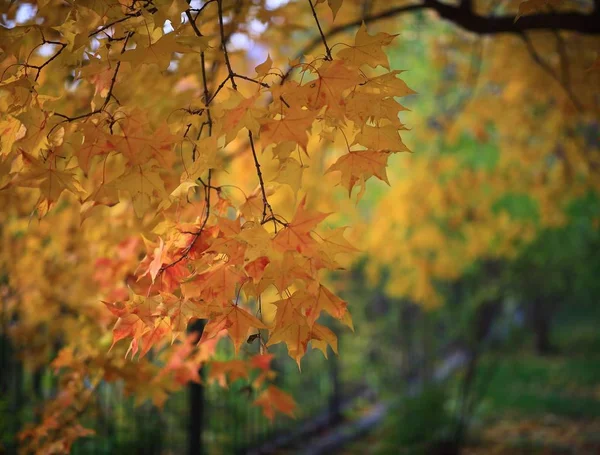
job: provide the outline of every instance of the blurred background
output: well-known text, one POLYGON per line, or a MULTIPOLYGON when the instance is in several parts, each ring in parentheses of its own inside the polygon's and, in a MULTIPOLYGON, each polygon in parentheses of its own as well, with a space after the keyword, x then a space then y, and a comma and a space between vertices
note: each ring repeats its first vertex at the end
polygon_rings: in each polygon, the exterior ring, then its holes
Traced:
MULTIPOLYGON (((389 184, 371 181, 358 205, 342 189, 328 201, 343 213, 331 223, 352 226, 347 235, 362 252, 348 259, 345 270, 330 276, 332 287, 350 303, 355 332, 328 322, 339 337, 339 357, 310 351, 301 363, 302 370, 275 345, 277 384, 298 401, 297 419, 279 417, 270 423, 252 403, 245 384, 238 380, 227 390, 215 385, 187 389, 170 395, 161 412, 150 403, 135 403, 121 382, 101 383, 90 405, 81 412, 82 424, 96 433, 75 443, 73 454, 184 454, 191 434, 201 431, 203 454, 251 453, 580 454, 600 453, 600 155, 600 92, 599 37, 574 31, 544 30, 521 33, 473 33, 427 9, 369 21, 369 30, 400 34, 388 49, 391 67, 408 70, 402 77, 417 94, 401 99, 408 110, 401 119, 412 129, 402 136, 413 153, 393 156, 388 171, 389 184), (189 419, 193 407, 202 409, 202 421, 189 419)), ((58 335, 42 328, 35 340, 24 337, 21 324, 36 324, 26 316, 9 318, 3 303, 1 342, 0 448, 15 454, 19 431, 37 418, 41 404, 55 393, 58 380, 50 363, 60 348, 58 335)), ((335 25, 380 15, 396 4, 375 0, 349 3, 340 10, 335 25)), ((232 43, 264 62, 270 32, 254 23, 254 30, 232 36, 232 43)), ((520 1, 474 1, 480 16, 516 15, 520 1)), ((597 1, 548 2, 557 13, 597 14, 597 1)), ((310 163, 315 172, 304 176, 317 195, 325 163, 310 163)), ((315 30, 300 29, 292 33, 294 42, 311 42, 315 30)), ((0 270, 0 289, 5 303, 8 279, 6 262, 0 270)), ((218 347, 219 360, 234 356, 228 343, 218 347)), ((351 41, 355 28, 335 36, 337 41, 351 41)), ((284 2, 267 2, 271 10, 287 7, 284 2)), ((67 313, 56 316, 77 320, 77 315, 67 313)), ((242 158, 231 166, 245 168, 242 158)), ((326 160, 334 161, 335 149, 326 160)))

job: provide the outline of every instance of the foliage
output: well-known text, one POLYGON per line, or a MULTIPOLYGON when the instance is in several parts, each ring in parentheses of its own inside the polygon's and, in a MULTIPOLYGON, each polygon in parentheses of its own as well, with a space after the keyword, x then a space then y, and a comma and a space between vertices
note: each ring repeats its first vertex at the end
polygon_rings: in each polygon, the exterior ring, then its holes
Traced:
POLYGON ((3 255, 9 309, 6 317, 20 319, 12 335, 17 344, 39 345, 40 355, 26 358, 33 366, 43 364, 53 346, 43 343, 49 333, 62 347, 52 366, 66 370, 56 401, 47 405, 41 424, 21 434, 37 449, 50 452, 68 449, 75 438, 91 434, 77 422, 101 380, 123 379, 140 402, 149 398, 159 407, 173 390, 190 381, 200 381, 199 367, 210 360, 209 379, 223 385, 245 377, 260 392, 255 402, 272 419, 275 412, 293 414, 294 400, 269 382, 273 377, 267 347, 282 342, 299 365, 309 343, 326 353, 329 346, 337 353, 336 334, 317 321, 323 312, 353 327, 345 302, 324 285, 325 271, 339 268, 338 255, 355 252, 341 228, 328 231, 319 227, 331 213, 317 210, 314 196, 302 185, 305 159, 318 160, 323 148, 309 147, 309 135, 331 142, 344 137, 347 151, 326 172, 341 172, 341 184, 350 191, 374 175, 386 181, 385 168, 389 155, 408 150, 397 132, 405 128, 397 116, 402 107, 394 98, 413 93, 390 67, 384 49, 396 36, 359 29, 354 43, 332 51, 323 35, 324 55, 286 61, 282 49, 272 48, 265 61, 250 71, 246 52, 231 49, 235 30, 247 30, 253 22, 286 21, 290 14, 304 13, 320 29, 319 17, 313 4, 273 10, 266 5, 209 1, 197 8, 182 1, 101 3, 12 2, 3 17, 2 42, 2 201, 9 209, 1 220, 5 250, 19 259, 15 264, 3 255), (212 361, 215 344, 226 333, 237 352, 245 345, 257 345, 258 354, 247 360, 212 361), (229 163, 241 153, 253 159, 252 171, 241 172, 229 163), (207 319, 202 335, 184 333, 193 319, 207 319), (163 361, 131 363, 126 357, 146 357, 153 348, 163 361), (117 318, 110 345, 104 334, 113 317, 117 318), (31 14, 23 23, 14 23, 25 10, 31 14), (130 340, 125 352, 119 341, 130 340))
MULTIPOLYGON (((330 317, 353 329, 346 301, 339 297, 349 278, 332 281, 329 273, 346 267, 359 249, 367 253, 366 272, 372 285, 384 283, 388 309, 400 301, 433 309, 450 300, 443 291, 484 263, 511 261, 538 236, 569 224, 567 206, 598 189, 597 90, 598 8, 529 1, 444 3, 434 0, 421 3, 341 1, 293 2, 210 0, 206 2, 175 0, 101 2, 23 1, 7 2, 0 18, 0 205, 2 308, 2 334, 8 335, 30 371, 49 363, 60 376, 57 393, 44 407, 42 419, 20 434, 26 448, 50 453, 67 451, 77 438, 91 434, 80 422, 101 384, 118 381, 139 404, 149 400, 159 406, 190 381, 200 382, 199 368, 205 368, 207 382, 246 391, 267 416, 294 415, 292 398, 277 388, 272 346, 281 342, 298 365, 309 349, 338 352, 336 333, 325 323, 330 317), (419 91, 418 115, 424 120, 408 138, 399 115, 415 102, 411 87, 419 91), (374 23, 406 13, 402 21, 375 29, 374 23), (235 355, 220 356, 218 346, 228 338, 235 355), (201 334, 189 327, 197 318, 206 322, 201 334), (376 180, 393 185, 384 191, 376 180), (456 26, 472 33, 456 34, 456 26)), ((585 229, 597 230, 597 219, 585 229)))

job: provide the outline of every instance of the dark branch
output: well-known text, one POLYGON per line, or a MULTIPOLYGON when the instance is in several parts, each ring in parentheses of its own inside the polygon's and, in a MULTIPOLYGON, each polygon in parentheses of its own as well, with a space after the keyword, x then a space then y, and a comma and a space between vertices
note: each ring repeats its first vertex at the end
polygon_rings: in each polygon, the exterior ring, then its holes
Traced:
MULTIPOLYGON (((363 21, 367 23, 375 22, 408 13, 429 9, 437 12, 441 18, 448 20, 463 29, 481 35, 487 35, 508 33, 519 34, 531 30, 555 30, 572 31, 584 34, 596 35, 600 34, 600 21, 595 14, 586 15, 579 13, 559 13, 537 14, 522 17, 515 22, 515 15, 491 16, 481 16, 462 6, 470 2, 465 2, 458 6, 453 6, 441 3, 437 0, 426 0, 425 3, 399 6, 391 8, 375 14, 362 17, 352 22, 333 27, 324 36, 328 38, 361 25, 363 21)), ((310 53, 323 41, 319 35, 303 50, 302 54, 310 53)))
POLYGON ((443 18, 450 21, 468 31, 481 35, 508 33, 520 33, 533 30, 567 30, 587 34, 600 34, 600 22, 592 15, 586 15, 578 13, 557 13, 539 14, 524 16, 515 22, 515 16, 480 16, 471 11, 441 3, 437 0, 427 0, 423 7, 434 10, 443 18))
POLYGON ((461 0, 460 5, 459 3, 459 8, 467 12, 473 12, 473 7, 472 0, 461 0))

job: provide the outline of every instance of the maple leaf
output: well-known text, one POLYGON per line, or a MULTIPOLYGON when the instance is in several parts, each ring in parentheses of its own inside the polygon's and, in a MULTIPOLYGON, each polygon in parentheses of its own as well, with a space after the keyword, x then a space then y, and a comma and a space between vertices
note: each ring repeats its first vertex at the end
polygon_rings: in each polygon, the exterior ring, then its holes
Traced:
POLYGON ((168 199, 164 200, 159 204, 158 209, 159 210, 166 208, 175 203, 186 203, 189 199, 190 189, 198 187, 200 185, 196 182, 192 181, 183 181, 169 194, 168 199))
POLYGON ((201 383, 201 379, 199 373, 199 363, 190 358, 190 354, 192 353, 197 342, 197 333, 189 333, 184 341, 171 355, 164 368, 160 374, 163 375, 170 372, 174 372, 174 380, 183 386, 189 382, 201 383))
POLYGON ((327 288, 320 284, 317 296, 316 298, 309 298, 302 301, 299 305, 306 310, 306 318, 311 328, 324 310, 333 317, 339 320, 342 320, 347 311, 347 303, 333 294, 327 288))
POLYGON ((159 167, 154 162, 150 162, 143 165, 132 166, 127 172, 120 177, 116 183, 119 190, 126 191, 130 196, 132 201, 135 214, 140 218, 144 216, 154 204, 161 201, 167 197, 167 195, 164 187, 164 183, 159 174, 159 167))
MULTIPOLYGON (((140 352, 139 357, 140 358, 144 357, 150 350, 153 347, 164 339, 166 335, 170 333, 171 329, 165 320, 157 320, 155 326, 151 328, 146 328, 143 333, 141 337, 140 341, 142 348, 140 352)), ((134 351, 132 356, 136 355, 134 351)), ((133 341, 136 341, 135 337, 133 341)))
POLYGON ((272 257, 272 240, 271 236, 261 224, 246 223, 243 228, 237 236, 237 237, 245 242, 247 246, 245 252, 245 261, 253 261, 258 258, 263 257, 272 257))
POLYGON ((310 233, 320 222, 331 214, 314 211, 306 210, 306 199, 304 198, 299 205, 292 221, 283 229, 278 232, 272 243, 284 251, 289 250, 294 250, 303 253, 308 251, 317 242, 311 237, 310 233))
POLYGON ((285 342, 290 357, 296 360, 300 369, 300 361, 306 352, 307 346, 311 338, 311 331, 309 326, 300 312, 294 309, 289 312, 291 321, 288 323, 274 329, 270 334, 267 347, 281 342, 285 342))
POLYGON ((175 335, 185 332, 191 319, 209 319, 211 312, 215 310, 215 307, 211 305, 202 304, 190 299, 183 298, 179 298, 173 295, 164 298, 170 300, 167 311, 170 321, 170 325, 171 329, 175 335))
POLYGON ((87 66, 81 69, 79 76, 81 79, 88 80, 94 85, 95 89, 94 95, 99 94, 102 98, 106 98, 110 89, 115 69, 113 67, 102 60, 94 61, 96 59, 92 59, 91 63, 87 66))
POLYGON ((271 59, 270 55, 268 55, 265 61, 257 66, 255 68, 256 74, 260 77, 264 77, 268 74, 272 67, 273 63, 272 59, 271 59))
POLYGON ((262 196, 257 192, 254 194, 252 194, 246 198, 245 202, 239 207, 239 211, 242 216, 247 220, 261 220, 262 218, 264 207, 262 196))
POLYGON ((376 93, 385 96, 403 97, 404 96, 415 94, 416 92, 409 88, 406 83, 398 77, 403 71, 399 70, 393 70, 382 75, 369 78, 360 85, 359 90, 366 93, 376 93))
POLYGON ((37 203, 38 216, 41 218, 55 205, 63 191, 67 190, 77 196, 82 197, 85 193, 78 180, 73 169, 58 170, 24 152, 21 153, 26 169, 13 180, 14 185, 25 187, 36 188, 40 190, 40 197, 37 203))
POLYGON ((208 270, 188 280, 181 285, 182 291, 186 298, 201 298, 206 301, 224 303, 229 301, 235 297, 237 288, 248 277, 234 265, 230 265, 227 263, 219 263, 208 270))
POLYGON ((258 97, 258 93, 248 98, 244 98, 238 91, 229 90, 229 99, 222 104, 224 110, 223 119, 221 123, 222 132, 226 133, 226 143, 231 142, 243 127, 257 135, 260 128, 259 120, 262 115, 262 109, 257 109, 254 105, 258 97))
POLYGON ((31 156, 37 156, 40 151, 48 148, 48 120, 50 117, 49 113, 40 109, 32 108, 17 116, 18 120, 25 126, 26 130, 25 135, 20 139, 18 141, 19 150, 26 152, 31 156))
POLYGON ((326 172, 341 171, 341 182, 343 186, 347 188, 350 195, 355 184, 361 179, 365 181, 374 175, 381 180, 389 184, 386 172, 387 161, 390 155, 389 152, 365 150, 363 151, 351 151, 341 157, 333 164, 329 168, 326 172))
POLYGON ((138 109, 134 109, 121 125, 124 135, 112 135, 111 140, 116 150, 125 156, 131 166, 140 165, 144 165, 152 159, 156 160, 162 167, 167 169, 171 167, 174 159, 173 148, 175 144, 179 143, 181 139, 171 133, 167 123, 162 123, 155 129, 148 122, 144 113, 138 109))
POLYGON ((281 296, 289 286, 293 284, 294 281, 298 279, 310 281, 312 279, 311 276, 298 261, 299 257, 298 253, 294 251, 286 251, 281 260, 274 259, 267 268, 264 275, 265 279, 271 281, 281 296))
POLYGON ((399 112, 406 109, 401 105, 392 97, 388 97, 382 98, 381 94, 366 93, 358 91, 354 91, 347 100, 346 115, 348 118, 358 124, 364 124, 368 122, 380 121, 384 119, 388 121, 394 126, 399 129, 403 127, 398 117, 399 112))
POLYGON ((343 3, 343 0, 318 0, 315 2, 315 6, 316 5, 327 2, 328 5, 333 15, 334 22, 337 15, 337 14, 343 3))
POLYGON ((110 349, 119 341, 126 338, 135 338, 139 336, 145 327, 145 325, 140 318, 133 314, 127 314, 127 315, 120 317, 113 328, 113 341, 110 349))
POLYGON ((202 177, 209 169, 218 167, 218 163, 217 156, 219 149, 216 136, 210 136, 191 142, 198 152, 198 155, 192 163, 184 163, 184 171, 181 176, 180 181, 190 181, 195 182, 197 179, 202 177))
POLYGON ((234 360, 222 361, 214 361, 210 362, 210 368, 208 376, 209 381, 213 381, 218 383, 222 386, 225 387, 229 381, 230 384, 238 379, 244 379, 248 378, 248 369, 246 364, 247 363, 241 360, 235 359, 234 360))
POLYGON ((392 35, 382 32, 372 36, 368 34, 364 21, 358 30, 355 37, 355 44, 339 51, 337 56, 355 66, 359 67, 363 65, 367 65, 375 68, 380 65, 389 70, 389 64, 388 59, 382 48, 382 47, 390 44, 397 35, 392 35))
POLYGON ((81 126, 84 138, 83 144, 75 149, 75 155, 77 156, 79 166, 83 171, 85 176, 89 173, 92 160, 93 157, 107 154, 114 150, 115 146, 112 141, 114 140, 111 136, 102 131, 98 125, 91 123, 85 123, 81 126))
POLYGON ((241 345, 247 340, 248 332, 251 328, 258 329, 266 329, 267 327, 258 319, 237 305, 231 304, 224 308, 222 311, 212 314, 204 329, 201 341, 215 337, 222 329, 227 331, 233 342, 236 353, 237 353, 241 345))
POLYGON ((254 283, 258 283, 262 278, 264 274, 265 269, 270 262, 269 258, 265 256, 261 256, 250 262, 245 265, 244 268, 249 277, 253 279, 254 283))
POLYGON ((140 277, 148 273, 151 277, 153 282, 154 282, 163 264, 167 259, 168 246, 166 249, 165 244, 163 239, 159 237, 159 243, 154 250, 152 255, 153 257, 146 272, 140 275, 140 277))
POLYGON ((265 371, 269 371, 271 363, 274 357, 274 354, 260 354, 252 357, 250 362, 252 367, 258 368, 265 371))
POLYGON ((311 345, 315 348, 320 350, 327 359, 327 347, 330 346, 335 354, 338 354, 338 346, 337 337, 333 331, 327 327, 320 324, 315 323, 312 328, 311 333, 311 345))
POLYGON ((8 115, 6 118, 0 121, 0 155, 8 155, 12 148, 13 144, 25 134, 26 128, 17 118, 8 115))
POLYGON ((265 147, 271 144, 276 144, 287 141, 291 141, 297 143, 306 152, 308 141, 308 133, 317 115, 316 111, 304 110, 294 107, 285 111, 283 118, 263 121, 260 131, 260 137, 262 145, 265 147))
POLYGON ((169 65, 171 61, 173 53, 177 52, 182 53, 195 52, 199 52, 208 48, 208 37, 178 36, 176 32, 172 32, 161 36, 160 38, 146 46, 139 43, 135 49, 122 53, 119 57, 119 61, 128 62, 139 65, 152 64, 157 65, 160 70, 165 70, 169 65))
POLYGON ((278 169, 277 173, 272 180, 289 186, 294 192, 296 195, 302 184, 302 177, 304 168, 295 158, 287 158, 282 161, 278 169))
POLYGON ((328 232, 320 236, 324 252, 333 259, 339 254, 352 254, 361 251, 348 242, 344 236, 347 227, 339 227, 328 232))
POLYGON ((335 114, 340 118, 343 118, 346 101, 344 97, 345 92, 351 88, 354 88, 361 80, 360 75, 355 71, 351 71, 342 60, 325 61, 316 71, 317 79, 306 84, 300 88, 304 93, 308 107, 313 110, 319 110, 326 105, 329 112, 335 114))
POLYGON ((397 128, 392 125, 376 126, 364 125, 361 131, 355 138, 354 143, 362 145, 371 150, 376 151, 398 152, 409 151, 402 141, 397 128))
POLYGON ((294 416, 294 409, 296 408, 296 404, 292 397, 275 386, 270 385, 266 390, 262 392, 260 396, 255 400, 254 404, 262 407, 264 415, 272 421, 276 412, 281 412, 292 417, 294 416))
POLYGON ((98 187, 84 200, 80 211, 82 224, 91 214, 94 208, 104 206, 111 207, 119 203, 118 187, 113 182, 109 182, 107 183, 103 183, 98 187))

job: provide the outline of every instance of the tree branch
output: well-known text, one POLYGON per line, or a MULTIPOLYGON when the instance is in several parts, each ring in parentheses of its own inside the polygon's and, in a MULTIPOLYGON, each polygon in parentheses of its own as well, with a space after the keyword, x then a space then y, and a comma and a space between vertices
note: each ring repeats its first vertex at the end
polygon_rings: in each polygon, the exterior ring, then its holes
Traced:
POLYGON ((481 16, 462 8, 444 4, 436 0, 426 0, 422 7, 434 10, 443 18, 455 24, 468 31, 481 35, 508 33, 519 33, 532 30, 566 30, 578 32, 584 34, 600 34, 600 24, 595 16, 576 13, 559 13, 537 14, 524 16, 515 22, 515 16, 481 16))
MULTIPOLYGON (((532 42, 524 32, 521 37, 524 42, 531 57, 537 65, 551 76, 564 90, 575 107, 578 111, 582 111, 582 106, 566 81, 562 80, 560 76, 556 74, 556 73, 550 64, 543 59, 536 50, 532 42)), ((561 58, 561 64, 562 62, 562 56, 561 58)))
MULTIPOLYGON (((579 13, 559 13, 537 14, 522 17, 515 22, 515 15, 491 16, 482 16, 477 14, 471 9, 466 8, 470 2, 464 2, 457 6, 448 5, 435 0, 426 0, 421 4, 406 5, 394 7, 372 15, 368 15, 351 22, 334 27, 325 34, 325 39, 359 26, 364 22, 371 23, 408 13, 430 9, 437 12, 441 18, 445 19, 465 30, 480 35, 488 35, 508 33, 519 34, 531 30, 556 30, 573 31, 583 34, 600 35, 600 22, 595 14, 586 15, 579 13)), ((303 50, 302 54, 309 53, 316 48, 322 40, 319 35, 303 50)))
POLYGON ((463 10, 464 11, 472 13, 473 11, 473 7, 472 0, 461 0, 460 5, 459 3, 459 8, 463 10))

